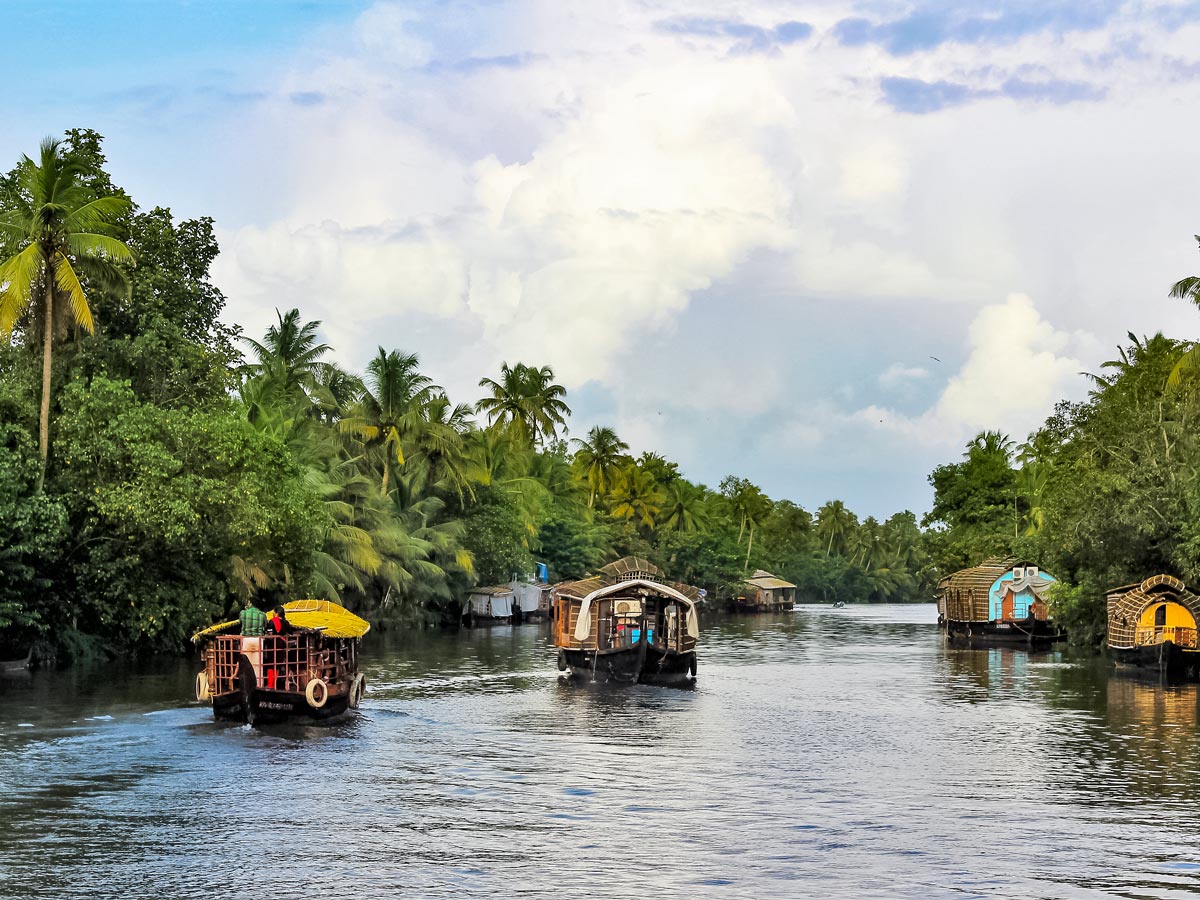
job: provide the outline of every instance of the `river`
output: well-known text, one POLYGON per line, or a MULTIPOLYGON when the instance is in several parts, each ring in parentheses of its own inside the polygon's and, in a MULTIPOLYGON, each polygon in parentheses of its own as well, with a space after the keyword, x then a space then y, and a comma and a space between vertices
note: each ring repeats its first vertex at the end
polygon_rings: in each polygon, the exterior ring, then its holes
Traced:
POLYGON ((718 621, 704 629, 696 688, 588 688, 560 682, 545 627, 535 625, 367 639, 364 649, 369 694, 360 713, 334 726, 282 726, 260 730, 214 721, 209 711, 190 701, 195 663, 172 661, 120 671, 87 669, 3 679, 0 694, 0 898, 374 898, 378 897, 667 898, 1164 898, 1200 895, 1200 760, 1197 686, 1166 688, 1112 675, 1101 660, 1016 651, 948 649, 936 629, 933 606, 851 606, 718 621))

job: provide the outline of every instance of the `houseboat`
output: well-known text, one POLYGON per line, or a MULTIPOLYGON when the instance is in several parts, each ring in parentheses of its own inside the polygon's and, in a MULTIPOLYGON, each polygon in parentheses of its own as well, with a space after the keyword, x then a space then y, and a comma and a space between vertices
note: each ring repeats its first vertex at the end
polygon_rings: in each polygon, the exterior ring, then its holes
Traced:
POLYGON ((730 611, 736 613, 776 612, 790 610, 794 608, 796 586, 764 570, 756 570, 753 576, 743 581, 742 590, 730 605, 730 611))
POLYGON ((528 582, 514 579, 509 586, 513 593, 512 610, 512 620, 516 625, 523 621, 533 621, 549 619, 551 606, 551 588, 548 584, 537 582, 528 582))
POLYGON ((1049 617, 1045 591, 1056 580, 1036 565, 1022 562, 1014 558, 989 558, 979 565, 959 571, 941 580, 938 586, 939 624, 951 639, 964 640, 972 644, 1046 646, 1066 636, 1049 617))
POLYGON ((325 600, 298 600, 284 604, 284 633, 244 636, 238 633, 241 624, 237 620, 221 623, 197 633, 192 639, 201 649, 203 667, 196 677, 196 700, 211 704, 216 717, 255 724, 297 718, 328 719, 358 707, 367 687, 365 677, 359 670, 359 641, 371 628, 369 623, 338 605, 325 600))
POLYGON ((594 682, 637 683, 682 683, 696 677, 696 647, 699 630, 696 604, 701 592, 693 586, 666 581, 658 568, 644 559, 627 557, 603 567, 598 574, 579 581, 557 584, 553 591, 553 634, 560 671, 569 671, 572 676, 594 682))
POLYGON ((462 621, 468 628, 478 625, 505 624, 513 622, 515 593, 512 587, 507 585, 478 587, 472 588, 464 602, 462 610, 462 621))
POLYGON ((1195 680, 1200 678, 1200 649, 1197 642, 1197 620, 1200 616, 1200 598, 1180 580, 1170 575, 1158 574, 1139 583, 1113 589, 1107 593, 1107 644, 1118 665, 1155 673, 1165 678, 1195 680))

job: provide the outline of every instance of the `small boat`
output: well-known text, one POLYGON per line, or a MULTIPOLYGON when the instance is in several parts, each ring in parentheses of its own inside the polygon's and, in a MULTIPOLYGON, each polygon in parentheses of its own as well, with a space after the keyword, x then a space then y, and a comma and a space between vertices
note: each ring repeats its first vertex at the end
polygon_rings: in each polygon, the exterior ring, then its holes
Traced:
POLYGON ((295 717, 329 719, 358 707, 366 690, 366 678, 359 670, 359 642, 370 629, 369 623, 340 606, 325 600, 296 600, 284 605, 287 628, 282 635, 243 636, 237 633, 240 626, 237 620, 220 623, 195 634, 192 641, 201 647, 203 667, 196 677, 196 700, 211 703, 215 717, 254 724, 281 721, 295 717))
POLYGON ((794 609, 796 585, 786 581, 764 570, 756 570, 752 577, 743 580, 743 591, 729 603, 729 611, 733 613, 755 613, 789 611, 794 609))
POLYGON ((1170 680, 1200 680, 1200 649, 1197 638, 1197 618, 1200 614, 1200 598, 1179 579, 1164 573, 1138 583, 1113 589, 1107 593, 1107 641, 1109 649, 1119 667, 1142 670, 1170 680))
POLYGON ((844 601, 836 601, 832 604, 832 608, 836 609, 840 609, 845 608, 846 604, 844 601))
POLYGON ((1030 647, 1045 647, 1064 638, 1066 633, 1050 619, 1045 597, 1046 589, 1056 580, 1037 565, 1021 562, 1015 558, 996 558, 985 559, 980 565, 961 570, 941 580, 938 586, 939 625, 950 639, 974 645, 1014 645, 1030 647))
POLYGON ((672 684, 685 682, 695 677, 698 619, 695 604, 701 592, 693 586, 666 581, 657 567, 642 558, 627 557, 603 567, 597 575, 579 581, 560 584, 553 589, 554 644, 558 647, 558 667, 575 677, 596 682, 672 684))

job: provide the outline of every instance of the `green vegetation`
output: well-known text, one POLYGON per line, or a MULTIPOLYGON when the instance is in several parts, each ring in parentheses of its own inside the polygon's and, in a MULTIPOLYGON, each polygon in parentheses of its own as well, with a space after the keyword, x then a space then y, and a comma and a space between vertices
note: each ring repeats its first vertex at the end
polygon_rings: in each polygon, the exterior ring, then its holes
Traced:
MULTIPOLYGON (((935 492, 933 508, 926 517, 934 559, 946 573, 990 555, 1017 555, 1036 561, 1062 582, 1052 597, 1055 615, 1068 627, 1074 642, 1097 647, 1105 636, 1105 590, 1166 571, 1194 584, 1200 580, 1200 451, 1196 425, 1200 406, 1200 383, 1195 376, 1195 346, 1157 335, 1142 339, 1132 334, 1116 359, 1103 364, 1087 400, 1076 403, 1060 402, 1044 425, 1017 448, 1008 437, 989 431, 969 443, 963 461, 939 467, 929 478, 935 492)), ((1198 302, 1197 278, 1177 283, 1171 293, 1198 302)))
POLYGON ((380 347, 359 376, 336 365, 316 323, 289 309, 257 340, 219 322, 225 299, 207 277, 217 251, 211 219, 177 221, 165 207, 142 211, 107 175, 99 134, 73 130, 62 143, 45 143, 39 163, 25 159, 0 185, 0 412, 0 656, 40 640, 64 650, 103 646, 142 650, 179 649, 193 630, 231 613, 241 599, 265 587, 338 600, 384 625, 420 626, 455 620, 468 587, 531 572, 534 559, 547 561, 553 579, 578 577, 620 554, 644 554, 720 601, 733 595, 745 574, 762 567, 797 583, 809 600, 927 600, 936 574, 912 513, 861 522, 837 500, 811 514, 790 501, 773 501, 747 480, 730 476, 715 491, 685 479, 675 464, 652 452, 635 458, 612 428, 600 427, 567 442, 568 398, 549 367, 517 363, 480 382, 486 394, 476 409, 456 404, 421 371, 419 354, 380 347))

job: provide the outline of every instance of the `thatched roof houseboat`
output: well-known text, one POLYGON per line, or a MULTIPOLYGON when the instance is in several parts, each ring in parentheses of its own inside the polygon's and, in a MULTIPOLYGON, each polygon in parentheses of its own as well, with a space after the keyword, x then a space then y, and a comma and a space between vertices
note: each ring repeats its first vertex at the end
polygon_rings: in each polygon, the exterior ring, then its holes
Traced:
POLYGON ((1200 617, 1200 598, 1179 579, 1165 574, 1158 574, 1139 583, 1112 589, 1107 594, 1107 644, 1119 665, 1149 670, 1167 678, 1200 679, 1200 650, 1197 639, 1197 622, 1200 617))
POLYGON ((667 581, 660 570, 645 559, 628 556, 602 568, 598 574, 578 581, 559 584, 553 589, 554 617, 553 634, 560 670, 590 681, 628 683, 678 683, 695 676, 698 621, 695 605, 701 592, 693 586, 667 581))
POLYGON ((794 609, 796 585, 779 578, 773 574, 760 569, 755 571, 753 575, 742 582, 742 590, 732 602, 730 611, 742 613, 773 612, 794 609))
POLYGON ((976 566, 961 570, 942 579, 938 586, 939 623, 950 637, 983 644, 1023 644, 1029 646, 1044 646, 1065 636, 1049 617, 1045 591, 1056 580, 1036 565, 1013 558, 992 557, 976 566))

